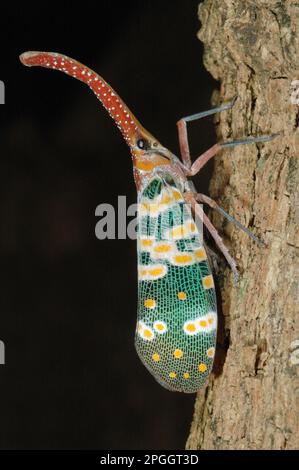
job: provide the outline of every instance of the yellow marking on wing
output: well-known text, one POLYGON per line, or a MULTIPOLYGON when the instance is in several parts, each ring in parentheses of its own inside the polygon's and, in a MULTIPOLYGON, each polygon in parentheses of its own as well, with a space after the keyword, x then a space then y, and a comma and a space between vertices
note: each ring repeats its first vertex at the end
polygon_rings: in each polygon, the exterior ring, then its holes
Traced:
POLYGON ((174 255, 173 254, 172 260, 173 264, 180 266, 190 265, 190 264, 194 263, 194 258, 192 253, 188 253, 186 252, 184 253, 178 253, 174 255))
POLYGON ((145 337, 145 338, 150 339, 152 339, 153 335, 152 331, 150 329, 146 328, 143 331, 143 333, 145 337))
POLYGON ((185 238, 187 232, 183 225, 179 225, 179 226, 172 228, 169 232, 170 238, 175 240, 178 239, 185 238))
POLYGON ((155 321, 153 326, 157 333, 162 334, 166 332, 167 331, 167 327, 166 323, 161 320, 156 320, 158 321, 155 321))
POLYGON ((163 275, 163 274, 165 270, 161 267, 157 267, 159 268, 153 268, 148 270, 148 272, 151 276, 156 277, 161 277, 159 276, 163 275))
POLYGON ((189 220, 182 224, 174 227, 169 230, 168 230, 166 234, 168 239, 173 240, 178 240, 186 238, 193 236, 197 233, 197 229, 196 225, 193 220, 189 220))
POLYGON ((146 276, 148 271, 146 270, 148 269, 140 269, 139 274, 142 278, 143 277, 146 276))
POLYGON ((197 321, 198 326, 200 331, 211 331, 215 329, 216 328, 217 318, 216 313, 214 312, 209 312, 208 314, 204 316, 199 318, 197 321))
POLYGON ((138 271, 140 281, 141 280, 145 280, 143 281, 158 279, 165 276, 167 272, 167 266, 161 264, 153 265, 154 264, 145 266, 144 265, 140 265, 138 271))
POLYGON ((212 275, 207 275, 209 276, 203 277, 203 285, 205 289, 209 289, 214 287, 214 283, 212 275))
POLYGON ((194 250, 194 254, 197 261, 202 261, 207 259, 207 255, 205 249, 202 247, 199 248, 194 250))
POLYGON ((187 296, 185 292, 178 292, 177 296, 179 300, 185 300, 187 296))
POLYGON ((178 359, 180 359, 183 355, 183 351, 181 349, 177 349, 173 352, 173 356, 178 359))
POLYGON ((160 202, 162 204, 168 205, 172 202, 172 198, 166 193, 162 195, 160 202))
POLYGON ((151 247, 153 244, 153 240, 151 239, 142 239, 140 240, 141 246, 146 247, 151 247))
POLYGON ((150 341, 154 339, 155 335, 152 329, 142 321, 139 321, 138 323, 137 330, 139 335, 142 339, 146 341, 150 341))
POLYGON ((198 368, 199 372, 203 373, 204 372, 208 369, 207 368, 206 364, 202 363, 201 362, 198 366, 198 368))
POLYGON ((214 347, 210 347, 207 351, 207 355, 209 358, 213 358, 215 354, 215 349, 214 347))
POLYGON ((188 323, 185 328, 187 332, 192 333, 194 333, 196 331, 196 327, 195 323, 188 323))
POLYGON ((173 189, 173 195, 175 200, 178 201, 182 201, 184 200, 181 194, 177 189, 173 189))
POLYGON ((148 308, 152 309, 156 307, 156 301, 153 299, 149 298, 144 300, 144 305, 147 309, 148 308))
POLYGON ((195 233, 197 228, 196 229, 196 224, 193 222, 191 222, 189 226, 189 229, 191 233, 195 233))
POLYGON ((166 243, 162 244, 161 244, 154 247, 154 251, 158 253, 166 253, 170 251, 171 251, 172 247, 170 244, 164 244, 166 243))
POLYGON ((151 253, 150 255, 152 259, 169 259, 169 258, 174 251, 174 247, 172 242, 162 241, 158 242, 156 242, 150 252, 151 253))
POLYGON ((209 312, 207 316, 207 320, 210 327, 212 327, 215 323, 216 325, 217 320, 217 316, 216 316, 215 312, 209 312))
POLYGON ((158 353, 154 353, 152 356, 153 361, 155 362, 159 362, 160 360, 160 355, 158 353))

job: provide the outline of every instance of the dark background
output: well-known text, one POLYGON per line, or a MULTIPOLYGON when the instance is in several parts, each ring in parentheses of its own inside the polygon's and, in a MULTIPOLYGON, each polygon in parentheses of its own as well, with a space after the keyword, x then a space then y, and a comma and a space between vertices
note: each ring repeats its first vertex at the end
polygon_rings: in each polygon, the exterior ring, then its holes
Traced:
MULTIPOLYGON (((178 154, 176 122, 180 117, 210 108, 211 92, 217 85, 202 66, 202 45, 195 36, 200 26, 197 16, 197 0, 160 1, 162 0, 116 2, 109 1, 85 2, 80 7, 70 2, 30 7, 27 2, 21 6, 1 7, 1 79, 6 85, 6 104, 0 107, 0 155, 1 255, 0 338, 6 344, 6 366, 0 366, 0 449, 22 448, 175 449, 184 447, 192 417, 195 396, 172 393, 159 386, 139 361, 134 349, 137 287, 135 242, 130 240, 97 240, 94 233, 96 221, 95 207, 102 202, 117 205, 117 195, 126 195, 128 205, 136 201, 136 195, 129 152, 113 122, 87 87, 63 74, 39 68, 25 68, 18 62, 18 55, 25 50, 47 50, 65 53, 98 71, 117 91, 147 129, 167 147, 178 154)), ((212 118, 190 125, 191 148, 194 157, 214 143, 212 118)), ((207 189, 209 168, 194 180, 199 187, 207 189)))

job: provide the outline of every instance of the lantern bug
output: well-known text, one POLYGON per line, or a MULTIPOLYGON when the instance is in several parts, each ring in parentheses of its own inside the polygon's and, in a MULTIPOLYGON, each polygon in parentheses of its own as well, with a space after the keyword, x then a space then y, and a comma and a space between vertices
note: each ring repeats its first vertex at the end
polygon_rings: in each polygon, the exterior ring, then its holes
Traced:
POLYGON ((117 94, 100 75, 75 60, 61 54, 48 52, 25 52, 19 58, 25 66, 40 66, 61 71, 87 84, 104 106, 119 128, 131 151, 134 177, 138 195, 138 231, 137 242, 138 264, 138 308, 135 341, 136 350, 142 362, 161 385, 172 391, 194 393, 204 385, 212 369, 216 343, 217 319, 214 282, 201 232, 194 220, 195 214, 203 222, 231 267, 236 280, 238 275, 236 264, 210 221, 197 202, 204 203, 215 209, 245 232, 255 241, 260 241, 249 230, 229 215, 210 198, 196 191, 190 178, 199 172, 206 163, 224 148, 257 142, 267 142, 276 136, 262 136, 215 144, 191 163, 186 123, 233 107, 236 99, 213 109, 183 118, 177 124, 182 161, 166 148, 144 128, 117 94))

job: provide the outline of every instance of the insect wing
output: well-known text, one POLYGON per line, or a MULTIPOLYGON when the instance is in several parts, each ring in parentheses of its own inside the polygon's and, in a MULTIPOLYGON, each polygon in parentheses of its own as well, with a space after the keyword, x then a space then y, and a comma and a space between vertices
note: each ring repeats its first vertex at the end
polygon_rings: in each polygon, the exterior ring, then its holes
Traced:
POLYGON ((191 210, 173 181, 165 182, 163 178, 154 177, 139 196, 138 205, 138 309, 135 345, 140 359, 158 382, 169 390, 190 393, 195 392, 203 386, 212 368, 215 350, 217 321, 215 293, 213 279, 202 240, 202 236, 193 219, 191 210))

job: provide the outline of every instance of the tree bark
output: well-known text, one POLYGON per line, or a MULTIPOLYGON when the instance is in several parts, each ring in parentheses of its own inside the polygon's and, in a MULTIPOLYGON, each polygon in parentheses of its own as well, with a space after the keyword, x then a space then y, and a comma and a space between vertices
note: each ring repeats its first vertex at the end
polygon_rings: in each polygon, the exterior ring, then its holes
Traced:
POLYGON ((294 0, 277 1, 269 0, 206 0, 199 6, 199 15, 202 25, 198 38, 204 43, 204 62, 207 69, 221 84, 219 93, 215 93, 213 104, 231 100, 236 94, 238 98, 233 109, 217 115, 217 130, 218 140, 236 139, 246 136, 281 133, 279 137, 269 143, 241 146, 223 151, 221 155, 215 158, 214 171, 210 187, 212 197, 230 213, 266 242, 266 247, 259 247, 244 234, 214 214, 212 220, 224 237, 232 254, 238 263, 241 274, 238 286, 233 286, 231 272, 226 268, 220 286, 224 331, 229 344, 221 371, 212 375, 205 390, 198 393, 190 436, 187 442, 187 449, 294 449, 299 447, 299 365, 298 254, 299 250, 298 227, 299 208, 298 203, 299 169, 295 146, 298 141, 299 103, 299 3, 294 0))

